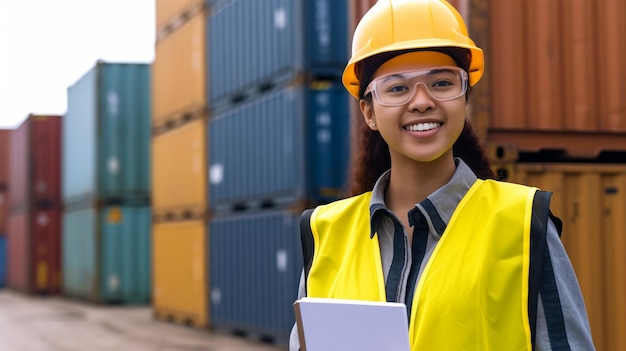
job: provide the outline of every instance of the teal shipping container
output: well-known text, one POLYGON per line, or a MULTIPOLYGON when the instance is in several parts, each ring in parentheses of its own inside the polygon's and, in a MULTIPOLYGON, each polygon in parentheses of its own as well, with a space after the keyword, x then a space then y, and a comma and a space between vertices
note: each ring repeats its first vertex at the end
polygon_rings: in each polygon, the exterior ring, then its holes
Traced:
POLYGON ((100 61, 74 84, 68 88, 68 106, 63 125, 62 170, 62 185, 63 201, 67 206, 82 203, 101 203, 118 202, 145 203, 150 193, 150 129, 151 117, 150 68, 149 64, 108 63, 100 61))
POLYGON ((112 205, 108 206, 82 208, 66 211, 63 217, 63 238, 62 242, 63 252, 63 295, 100 303, 145 304, 151 300, 151 260, 150 231, 151 221, 149 206, 126 206, 112 205))

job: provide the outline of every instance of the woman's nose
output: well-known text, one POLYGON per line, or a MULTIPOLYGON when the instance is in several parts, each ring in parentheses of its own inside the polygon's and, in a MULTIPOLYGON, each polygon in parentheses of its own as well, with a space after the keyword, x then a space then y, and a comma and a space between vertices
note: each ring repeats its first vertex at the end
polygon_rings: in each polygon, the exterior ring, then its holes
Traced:
POLYGON ((408 109, 412 111, 416 110, 422 112, 424 112, 430 109, 434 109, 436 105, 435 99, 433 98, 425 84, 421 82, 417 82, 413 89, 413 92, 408 104, 408 109))

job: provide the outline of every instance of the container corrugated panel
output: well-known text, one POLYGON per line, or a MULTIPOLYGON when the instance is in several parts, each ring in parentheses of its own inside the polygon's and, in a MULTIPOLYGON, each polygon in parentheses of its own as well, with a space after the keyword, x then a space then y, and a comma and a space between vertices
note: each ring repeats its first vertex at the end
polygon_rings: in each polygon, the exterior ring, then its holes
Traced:
POLYGON ((217 211, 244 209, 250 207, 264 207, 306 199, 320 202, 335 198, 344 190, 348 157, 349 137, 348 95, 339 82, 317 82, 307 86, 291 87, 266 94, 260 99, 241 105, 211 119, 209 123, 209 180, 210 208, 217 211))
POLYGON ((151 273, 150 264, 151 260, 150 251, 150 209, 146 206, 114 206, 92 207, 65 212, 63 220, 63 237, 62 244, 64 277, 63 282, 63 290, 66 295, 96 302, 111 303, 140 304, 146 303, 150 300, 151 273))
POLYGON ((179 324, 190 325, 200 328, 208 326, 208 272, 207 239, 206 220, 194 220, 192 221, 181 221, 154 223, 152 231, 153 253, 153 292, 152 309, 157 319, 173 321, 179 324))
POLYGON ((7 235, 0 235, 0 288, 5 287, 7 280, 7 265, 8 261, 7 252, 7 235))
POLYGON ((9 182, 11 185, 9 188, 9 194, 10 208, 17 208, 24 207, 28 204, 30 179, 30 145, 29 147, 30 124, 27 119, 13 130, 10 136, 10 141, 9 172, 9 182))
POLYGON ((0 190, 0 236, 5 235, 7 231, 8 223, 9 205, 8 190, 0 190))
POLYGON ((211 9, 207 27, 208 33, 208 100, 209 108, 214 109, 222 105, 227 105, 257 94, 268 88, 293 79, 300 73, 307 73, 318 76, 330 76, 339 77, 348 58, 348 17, 347 2, 326 0, 232 0, 215 6, 211 9))
POLYGON ((624 236, 626 232, 626 165, 576 164, 520 164, 515 165, 513 180, 521 183, 539 187, 554 193, 551 207, 554 213, 563 220, 564 227, 562 239, 576 272, 585 300, 595 345, 598 350, 623 350, 626 346, 626 337, 623 332, 626 327, 626 282, 624 278, 626 243, 624 236))
POLYGON ((10 148, 9 150, 11 130, 7 129, 0 129, 0 191, 6 190, 8 186, 9 178, 9 166, 10 148))
POLYGON ((167 123, 175 123, 185 118, 191 118, 198 114, 203 115, 206 108, 206 32, 205 27, 206 21, 204 12, 200 12, 163 40, 158 42, 155 47, 155 57, 152 67, 152 105, 153 127, 159 127, 167 123))
POLYGON ((487 58, 491 69, 492 114, 491 129, 527 129, 553 131, 612 132, 626 132, 626 102, 623 98, 626 94, 626 73, 621 67, 622 58, 626 55, 626 22, 622 21, 626 14, 626 2, 605 0, 593 1, 554 1, 513 0, 504 2, 490 1, 490 51, 487 58))
POLYGON ((60 159, 61 137, 61 116, 35 115, 31 114, 26 119, 11 135, 10 146, 11 150, 10 163, 10 181, 13 185, 10 189, 11 208, 18 208, 44 202, 58 206, 60 201, 61 189, 60 159))
POLYGON ((38 208, 32 210, 32 218, 30 218, 30 231, 32 246, 32 259, 33 292, 38 293, 55 294, 60 293, 62 275, 61 270, 61 212, 60 208, 38 208))
POLYGON ((210 282, 211 324, 213 328, 251 335, 280 344, 287 342, 294 321, 294 314, 291 306, 297 297, 297 292, 302 266, 302 259, 298 227, 299 215, 288 211, 277 210, 229 217, 216 218, 210 222, 209 255, 210 282))
POLYGON ((155 20, 156 30, 159 31, 169 26, 176 26, 176 24, 185 20, 186 14, 196 7, 203 5, 204 0, 156 0, 155 5, 155 20))
POLYGON ((46 294, 56 294, 60 292, 61 269, 60 256, 61 237, 60 218, 60 208, 32 209, 25 208, 23 211, 11 212, 9 219, 8 237, 9 243, 9 286, 27 293, 46 294))
POLYGON ((8 244, 8 258, 7 262, 8 268, 7 285, 13 289, 25 292, 30 292, 32 288, 32 282, 29 275, 31 268, 32 258, 30 249, 31 245, 31 236, 28 235, 29 229, 28 212, 24 210, 25 211, 15 212, 9 215, 7 236, 8 244))
POLYGON ((151 120, 150 103, 150 69, 148 64, 134 64, 98 62, 96 66, 86 73, 73 85, 68 88, 68 108, 63 125, 63 200, 67 204, 115 199, 125 201, 146 201, 150 191, 150 124, 151 120))
POLYGON ((155 219, 164 220, 197 218, 204 215, 207 209, 207 153, 206 140, 207 136, 205 119, 198 119, 162 134, 154 136, 152 140, 152 175, 153 179, 152 200, 152 208, 155 219))
POLYGON ((58 207, 60 203, 61 195, 61 146, 62 142, 61 138, 62 120, 62 116, 31 115, 29 118, 31 125, 30 144, 32 160, 30 165, 31 173, 31 197, 30 201, 36 206, 42 204, 46 204, 58 207))

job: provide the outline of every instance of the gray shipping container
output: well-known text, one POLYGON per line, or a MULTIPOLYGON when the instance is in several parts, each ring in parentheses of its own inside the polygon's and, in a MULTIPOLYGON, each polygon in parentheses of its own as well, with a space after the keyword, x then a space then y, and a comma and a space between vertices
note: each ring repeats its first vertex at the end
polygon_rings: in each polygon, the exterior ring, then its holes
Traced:
POLYGON ((267 207, 304 200, 312 202, 327 202, 340 197, 345 189, 349 154, 349 96, 339 81, 321 81, 297 87, 289 87, 263 95, 260 99, 241 104, 211 119, 208 130, 209 152, 209 207, 215 211, 235 211, 257 207, 267 207))
POLYGON ((217 218, 210 222, 209 254, 210 284, 210 314, 211 326, 218 330, 251 334, 278 344, 286 344, 295 319, 292 304, 297 299, 297 291, 302 268, 302 255, 298 230, 299 214, 287 211, 277 210, 221 218, 217 218))
POLYGON ((300 73, 316 76, 330 76, 339 77, 348 59, 349 45, 348 32, 349 22, 347 1, 323 0, 231 0, 219 2, 213 5, 207 20, 208 56, 208 105, 212 109, 237 101, 284 81, 289 81, 300 73))
POLYGON ((146 202, 150 193, 150 124, 151 120, 150 103, 150 69, 148 64, 135 64, 99 62, 73 85, 68 88, 68 107, 63 124, 62 181, 63 200, 66 205, 90 202, 125 201, 146 202))

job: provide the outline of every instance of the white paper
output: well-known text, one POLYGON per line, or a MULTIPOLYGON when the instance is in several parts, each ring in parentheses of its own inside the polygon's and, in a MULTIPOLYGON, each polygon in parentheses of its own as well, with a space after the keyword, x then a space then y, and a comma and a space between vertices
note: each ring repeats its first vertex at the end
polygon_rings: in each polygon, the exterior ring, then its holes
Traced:
POLYGON ((295 302, 294 306, 300 339, 301 351, 351 351, 410 351, 406 305, 398 303, 316 298, 305 297, 295 302))

